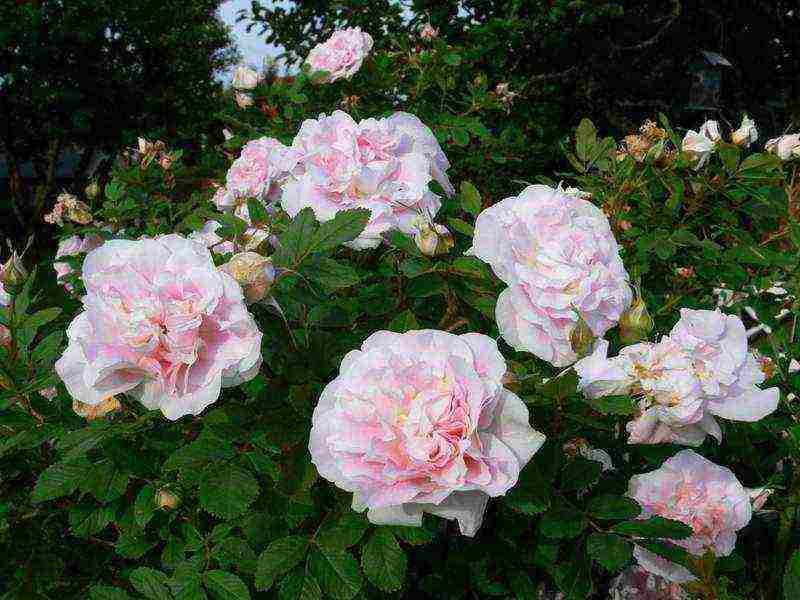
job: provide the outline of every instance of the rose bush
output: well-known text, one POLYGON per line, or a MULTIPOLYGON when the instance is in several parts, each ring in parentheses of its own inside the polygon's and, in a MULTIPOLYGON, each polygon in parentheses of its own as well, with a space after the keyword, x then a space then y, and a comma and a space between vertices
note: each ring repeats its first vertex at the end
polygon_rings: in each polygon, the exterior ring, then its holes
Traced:
POLYGON ((800 250, 798 163, 786 142, 764 144, 747 118, 736 131, 707 123, 688 139, 662 116, 617 142, 584 120, 563 147, 569 169, 549 174, 531 170, 529 132, 510 114, 525 100, 471 69, 467 52, 427 32, 424 46, 415 38, 366 53, 339 47, 345 77, 322 77, 309 67, 288 78, 240 73, 236 93, 220 111, 227 125, 223 140, 203 139, 200 158, 190 161, 164 141, 142 139, 121 157, 101 193, 59 200, 49 231, 63 241, 59 255, 36 266, 23 251, 0 268, 0 454, 0 541, 8 558, 0 568, 1 597, 83 597, 103 599, 616 598, 790 599, 800 585, 797 505, 800 501, 798 338, 800 250))

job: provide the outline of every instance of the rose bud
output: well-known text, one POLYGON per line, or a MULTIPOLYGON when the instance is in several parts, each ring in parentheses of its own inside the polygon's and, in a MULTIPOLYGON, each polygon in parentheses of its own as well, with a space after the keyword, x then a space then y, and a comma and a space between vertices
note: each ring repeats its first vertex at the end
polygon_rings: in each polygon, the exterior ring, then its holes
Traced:
POLYGON ((173 509, 177 507, 180 503, 180 498, 167 489, 165 488, 160 488, 156 494, 155 502, 158 508, 173 509))
POLYGON ((246 251, 237 254, 219 268, 229 274, 241 285, 243 294, 247 303, 255 303, 268 296, 269 289, 275 278, 275 270, 270 259, 253 252, 246 251))
POLYGON ((436 223, 422 225, 414 236, 415 243, 423 254, 431 257, 446 254, 453 248, 454 244, 453 236, 445 226, 436 223))
POLYGON ((590 355, 592 353, 595 342, 597 338, 589 325, 581 315, 577 313, 578 317, 578 321, 572 330, 569 336, 571 347, 574 353, 580 358, 590 355))
POLYGON ((620 330, 620 339, 625 344, 632 344, 647 338, 649 334, 653 329, 654 323, 641 296, 637 294, 630 308, 624 312, 620 318, 619 324, 620 330))
POLYGON ((745 115, 739 128, 731 134, 732 142, 738 146, 748 147, 758 139, 758 131, 755 125, 755 122, 746 115, 745 115))
POLYGON ((28 273, 23 264, 20 256, 14 251, 8 261, 0 267, 0 282, 4 285, 12 287, 20 285, 27 279, 28 273))

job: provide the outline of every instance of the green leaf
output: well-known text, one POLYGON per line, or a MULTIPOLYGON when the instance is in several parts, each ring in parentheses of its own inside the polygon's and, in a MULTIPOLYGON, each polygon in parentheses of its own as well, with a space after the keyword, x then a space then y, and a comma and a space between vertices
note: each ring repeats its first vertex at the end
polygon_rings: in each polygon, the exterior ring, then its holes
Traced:
POLYGON ((200 482, 198 497, 201 505, 210 513, 225 519, 230 519, 238 516, 243 513, 259 494, 259 484, 251 473, 237 467, 223 465, 214 468, 204 474, 200 482))
POLYGON ((316 256, 305 262, 302 270, 302 274, 313 282, 319 284, 327 294, 331 292, 358 284, 361 279, 355 269, 350 266, 338 262, 328 257, 322 256, 316 256))
POLYGON ((587 540, 587 551, 589 555, 610 572, 615 572, 623 566, 631 559, 633 550, 633 544, 621 537, 613 534, 601 533, 592 533, 587 540))
POLYGON ((248 215, 252 223, 256 225, 264 224, 270 220, 270 218, 261 202, 250 197, 247 201, 248 215))
POLYGON ((637 404, 631 396, 623 395, 617 395, 594 398, 586 398, 586 402, 595 410, 603 414, 610 415, 631 415, 635 413, 637 409, 637 404))
POLYGON ((56 307, 50 308, 39 311, 31 315, 25 319, 23 327, 30 328, 35 330, 58 317, 63 309, 56 307))
POLYGON ((155 543, 147 539, 141 531, 128 531, 120 535, 115 545, 115 549, 118 554, 125 558, 136 559, 141 557, 153 547, 155 543))
POLYGON ((71 508, 69 514, 69 520, 71 529, 74 535, 84 538, 102 531, 114 518, 115 514, 114 510, 109 507, 98 507, 95 505, 82 505, 71 508))
POLYGON ((432 542, 435 538, 434 534, 422 527, 404 526, 395 526, 391 528, 395 536, 399 538, 403 541, 411 545, 424 545, 432 542))
POLYGON ((364 518, 359 515, 351 513, 346 514, 322 528, 316 537, 316 543, 320 546, 333 549, 343 549, 355 545, 361 538, 369 526, 364 518))
POLYGON ((460 187, 461 205, 464 211, 476 216, 479 213, 482 206, 482 202, 480 194, 476 187, 470 181, 463 181, 460 187))
POLYGON ((562 477, 562 484, 561 489, 564 491, 573 491, 582 490, 593 485, 599 480, 602 469, 602 464, 597 461, 590 460, 581 457, 577 457, 566 465, 562 477))
POLYGON ((81 485, 81 491, 92 494, 99 502, 108 502, 120 497, 126 490, 130 477, 129 473, 120 471, 113 463, 108 461, 99 463, 93 465, 91 470, 81 485))
POLYGON ((591 568, 590 561, 582 549, 572 553, 562 562, 553 568, 553 576, 557 585, 561 590, 570 600, 585 599, 591 596, 593 589, 593 583, 591 575, 591 568))
POLYGON ((557 539, 562 538, 573 538, 579 535, 587 527, 588 523, 586 516, 575 510, 564 508, 557 508, 545 514, 540 523, 540 531, 544 536, 557 539))
POLYGON ((250 600, 251 597, 247 585, 237 576, 231 573, 220 570, 213 570, 205 573, 205 584, 208 590, 219 600, 250 600))
POLYGON ((462 57, 457 52, 451 51, 444 54, 443 59, 446 64, 453 66, 457 66, 461 63, 462 57))
POLYGON ((518 483, 506 495, 505 500, 513 509, 528 515, 535 515, 546 511, 550 506, 552 495, 552 485, 544 479, 538 466, 533 462, 529 462, 521 472, 518 483))
POLYGON ((357 561, 348 552, 323 549, 312 551, 309 560, 311 571, 325 593, 336 600, 350 600, 356 596, 362 588, 363 580, 357 561))
POLYGON ((634 501, 629 498, 607 494, 592 499, 589 503, 589 511, 597 518, 610 520, 621 519, 632 519, 636 517, 640 514, 641 510, 640 506, 634 501))
POLYGON ((749 156, 743 160, 738 170, 742 172, 766 168, 771 170, 780 166, 781 162, 777 157, 767 153, 756 153, 749 156))
POLYGON ((390 244, 395 247, 402 250, 408 254, 414 256, 423 256, 411 237, 399 231, 390 231, 387 237, 390 244))
POLYGON ((39 503, 70 494, 75 491, 92 469, 91 463, 83 457, 70 462, 58 463, 49 467, 41 474, 31 495, 31 502, 39 503))
POLYGON ((289 573, 282 581, 279 589, 278 600, 322 600, 322 591, 318 584, 312 575, 304 573, 302 570, 296 570, 289 573))
POLYGON ((646 519, 629 521, 618 524, 613 527, 613 531, 618 533, 649 538, 657 538, 680 539, 688 537, 692 535, 693 531, 691 527, 681 522, 656 516, 646 519))
POLYGON ((34 363, 40 363, 53 360, 59 353, 64 336, 63 331, 54 331, 49 334, 42 340, 36 344, 30 355, 31 359, 34 363))
POLYGON ((213 435, 203 434, 193 442, 177 450, 170 455, 162 467, 164 471, 178 470, 181 478, 188 483, 194 482, 208 465, 231 458, 233 454, 233 450, 229 442, 213 435))
POLYGON ((518 600, 530 600, 538 597, 537 589, 526 572, 520 569, 514 569, 507 574, 510 587, 518 600))
POLYGON ((401 313, 392 319, 387 328, 390 331, 400 333, 404 333, 408 331, 415 330, 420 328, 419 324, 414 314, 410 310, 406 310, 401 313))
POLYGON ((99 585, 95 585, 89 590, 88 594, 89 600, 131 600, 131 598, 125 590, 111 586, 99 585))
POLYGON ((274 540, 259 557, 256 571, 255 582, 258 591, 264 591, 272 587, 278 577, 289 571, 305 557, 309 542, 307 537, 296 535, 274 540))
POLYGON ((313 212, 310 208, 303 208, 293 219, 287 230, 280 237, 280 246, 273 256, 273 260, 276 266, 294 268, 308 247, 309 242, 319 227, 313 212))
POLYGON ((129 581, 135 590, 150 600, 171 600, 172 596, 167 585, 168 578, 163 572, 147 567, 140 567, 130 572, 129 581))
POLYGON ((147 484, 142 488, 137 496, 134 506, 134 515, 136 522, 139 527, 145 527, 154 513, 156 509, 155 499, 156 489, 152 484, 147 484))
POLYGON ((800 550, 796 550, 792 555, 786 565, 783 580, 783 592, 785 600, 797 600, 800 596, 800 550))
POLYGON ((592 122, 588 119, 584 118, 580 123, 576 131, 576 151, 579 159, 585 162, 589 160, 592 154, 597 141, 597 134, 596 129, 592 122))
POLYGON ((320 252, 333 249, 342 244, 355 239, 361 234, 370 218, 370 211, 363 209, 340 211, 332 220, 322 223, 311 241, 309 252, 320 252))
POLYGON ((385 528, 377 528, 362 550, 362 566, 364 573, 371 583, 383 591, 392 592, 401 588, 405 579, 407 564, 407 558, 391 531, 385 528))
POLYGON ((254 551, 243 539, 236 537, 229 537, 216 546, 212 553, 212 557, 218 562, 220 567, 226 569, 232 567, 241 572, 250 574, 254 573, 258 561, 254 551))

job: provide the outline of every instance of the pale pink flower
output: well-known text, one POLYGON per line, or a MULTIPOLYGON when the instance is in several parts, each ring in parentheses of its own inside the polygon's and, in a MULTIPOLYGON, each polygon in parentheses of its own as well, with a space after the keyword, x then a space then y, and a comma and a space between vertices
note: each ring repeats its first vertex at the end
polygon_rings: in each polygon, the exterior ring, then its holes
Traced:
POLYGON ((528 410, 520 399, 501 384, 507 366, 493 339, 474 333, 456 335, 432 329, 398 334, 382 330, 370 336, 359 350, 350 351, 343 359, 338 377, 325 388, 315 409, 309 447, 313 461, 322 476, 346 491, 354 492, 353 506, 358 510, 368 509, 368 519, 377 524, 420 525, 423 511, 458 521, 463 534, 473 536, 479 527, 488 498, 503 495, 516 483, 521 469, 544 442, 544 436, 530 427, 528 410))
POLYGON ((136 241, 111 240, 89 253, 84 261, 82 274, 87 293, 83 300, 84 310, 72 322, 67 331, 69 342, 65 354, 56 362, 56 370, 73 398, 85 404, 96 405, 116 394, 127 393, 151 409, 160 409, 171 421, 188 414, 198 414, 219 398, 221 388, 236 385, 253 377, 261 364, 260 345, 262 335, 245 306, 240 288, 234 279, 216 268, 207 249, 203 245, 175 234, 152 238, 144 238, 136 241))
POLYGON ((746 115, 744 115, 740 127, 731 134, 732 143, 733 143, 739 146, 748 147, 758 140, 759 134, 755 122, 746 115))
POLYGON ((270 287, 275 279, 276 271, 270 259, 253 252, 246 251, 236 254, 226 263, 220 266, 221 270, 229 274, 241 285, 245 300, 249 303, 256 303, 266 298, 270 287))
POLYGON ((699 132, 701 135, 714 142, 721 140, 721 134, 720 134, 718 122, 714 120, 707 120, 700 126, 699 132))
POLYGON ((222 226, 219 222, 214 220, 210 220, 206 222, 201 230, 192 232, 188 237, 192 240, 202 243, 205 247, 210 249, 213 253, 222 255, 235 252, 237 247, 232 241, 226 240, 217 234, 217 230, 222 226))
MULTIPOLYGON (((11 341, 11 335, 9 330, 5 325, 0 325, 0 346, 7 346, 11 341)), ((10 306, 11 298, 9 293, 5 291, 3 283, 0 281, 0 307, 10 306)))
POLYGON ((690 596, 685 592, 679 584, 669 581, 658 575, 654 574, 639 566, 631 566, 623 571, 612 581, 609 592, 609 600, 690 600, 690 596))
MULTIPOLYGON (((694 532, 689 538, 670 540, 697 557, 708 551, 719 557, 729 555, 735 547, 737 532, 748 524, 752 515, 750 491, 742 486, 733 473, 728 469, 715 464, 691 450, 683 450, 665 462, 659 469, 632 477, 629 484, 628 495, 641 505, 642 511, 639 518, 659 516, 679 521, 691 527, 694 532)), ((692 581, 696 578, 684 567, 671 562, 637 545, 634 550, 634 557, 643 568, 670 581, 678 583, 692 581)))
POLYGON ((776 410, 779 399, 778 387, 762 390, 756 386, 766 379, 754 355, 748 351, 746 332, 740 319, 714 311, 683 309, 679 321, 670 334, 657 343, 642 343, 624 348, 617 357, 607 358, 608 343, 600 341, 592 355, 576 363, 575 370, 579 377, 579 389, 590 398, 621 394, 632 394, 639 398, 639 416, 628 424, 629 443, 677 443, 687 445, 700 445, 708 433, 721 442, 722 432, 714 417, 750 422, 759 420, 776 410))
MULTIPOLYGON (((95 234, 82 238, 76 235, 70 237, 62 240, 59 243, 56 255, 56 259, 68 256, 76 256, 85 253, 87 253, 103 244, 105 240, 100 236, 95 234)), ((73 285, 63 280, 75 270, 66 262, 60 261, 56 261, 53 265, 57 275, 57 281, 64 286, 67 291, 73 291, 73 285)))
POLYGON ((227 172, 225 188, 220 188, 213 199, 220 209, 231 204, 236 204, 248 198, 254 198, 268 203, 276 201, 280 195, 280 185, 294 167, 297 159, 296 154, 274 138, 263 137, 248 142, 243 148, 239 157, 233 163, 227 172))
POLYGON ((413 236, 421 217, 431 220, 441 206, 439 198, 427 188, 433 177, 447 178, 441 169, 448 165, 433 135, 414 117, 400 112, 387 119, 367 119, 358 124, 343 111, 336 111, 330 115, 304 121, 294 141, 292 149, 300 155, 296 166, 283 188, 281 205, 290 216, 294 216, 304 208, 310 207, 319 221, 331 220, 338 212, 350 209, 365 209, 370 211, 370 218, 366 228, 358 238, 348 244, 355 248, 367 248, 379 245, 383 233, 397 229, 413 236))
POLYGON ((519 196, 505 199, 483 211, 477 217, 471 253, 489 264, 497 276, 510 286, 500 294, 496 308, 496 317, 501 334, 507 342, 518 350, 528 351, 556 366, 567 366, 578 358, 570 344, 570 334, 582 317, 596 336, 600 337, 617 322, 632 300, 628 277, 619 255, 619 248, 604 214, 590 202, 542 185, 526 187, 519 196))
POLYGON ((788 135, 784 135, 768 140, 765 145, 765 150, 770 153, 776 155, 783 160, 787 160, 793 157, 800 157, 800 134, 792 134, 788 135))
POLYGON ((428 41, 432 40, 438 37, 439 32, 437 28, 433 27, 430 23, 426 23, 421 26, 419 33, 421 39, 428 41))
POLYGON ((307 62, 313 72, 326 72, 325 81, 332 82, 342 78, 348 79, 357 73, 373 46, 373 39, 368 33, 364 32, 358 27, 336 30, 329 39, 323 43, 316 45, 310 52, 307 58, 307 62))

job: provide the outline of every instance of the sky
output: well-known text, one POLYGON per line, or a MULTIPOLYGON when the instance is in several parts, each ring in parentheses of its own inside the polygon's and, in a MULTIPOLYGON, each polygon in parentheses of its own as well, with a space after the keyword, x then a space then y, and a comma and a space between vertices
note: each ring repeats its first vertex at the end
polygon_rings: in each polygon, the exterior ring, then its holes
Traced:
MULTIPOLYGON (((260 70, 264 58, 268 56, 276 56, 281 51, 276 46, 266 44, 255 28, 250 34, 246 30, 246 22, 237 23, 236 19, 240 10, 244 9, 249 10, 251 4, 249 0, 229 0, 220 6, 219 13, 223 21, 231 27, 233 37, 243 57, 242 62, 260 70)), ((232 75, 228 73, 223 75, 224 80, 228 81, 232 75)), ((264 1, 263 4, 274 4, 274 2, 264 1)))

